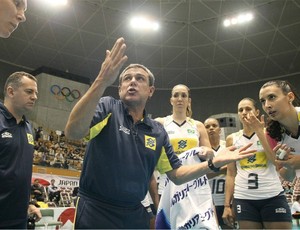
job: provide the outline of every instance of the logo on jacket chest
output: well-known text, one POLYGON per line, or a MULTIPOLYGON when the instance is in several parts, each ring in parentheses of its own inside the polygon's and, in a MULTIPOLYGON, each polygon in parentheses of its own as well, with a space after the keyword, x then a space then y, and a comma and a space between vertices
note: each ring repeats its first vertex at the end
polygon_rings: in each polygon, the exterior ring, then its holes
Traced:
POLYGON ((125 134, 130 135, 130 129, 127 128, 122 125, 120 125, 119 130, 120 131, 124 132, 125 134))
POLYGON ((8 138, 13 138, 13 135, 10 133, 6 131, 7 132, 3 132, 1 135, 2 140, 3 139, 8 138))
POLYGON ((156 150, 156 138, 149 136, 145 135, 145 147, 153 150, 156 150))

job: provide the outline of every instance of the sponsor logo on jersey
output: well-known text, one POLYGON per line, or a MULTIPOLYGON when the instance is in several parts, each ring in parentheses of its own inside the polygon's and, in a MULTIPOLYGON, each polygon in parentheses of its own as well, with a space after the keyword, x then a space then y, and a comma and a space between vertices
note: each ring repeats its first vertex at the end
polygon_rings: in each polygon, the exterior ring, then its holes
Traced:
POLYGON ((6 131, 7 132, 3 132, 1 135, 1 139, 2 137, 3 139, 6 138, 13 138, 12 134, 6 131))
POLYGON ((248 163, 252 163, 256 161, 256 155, 252 155, 254 156, 248 157, 248 163))
POLYGON ((261 146, 261 142, 259 141, 257 141, 257 145, 260 146, 261 146))
POLYGON ((194 134, 195 132, 195 130, 191 129, 187 129, 187 133, 190 134, 194 134))
POLYGON ((241 169, 261 168, 266 168, 267 166, 267 158, 264 152, 256 152, 256 154, 250 157, 243 159, 239 161, 240 163, 241 169))
POLYGON ((119 130, 120 131, 124 132, 125 134, 130 135, 130 130, 125 127, 122 125, 120 125, 119 130))
POLYGON ((34 142, 33 135, 29 133, 27 133, 27 137, 28 141, 29 144, 34 145, 34 142))
POLYGON ((185 149, 187 146, 187 140, 180 140, 178 143, 178 150, 183 149, 185 149))
POLYGON ((156 139, 153 137, 152 137, 145 135, 145 147, 153 150, 156 150, 156 139))

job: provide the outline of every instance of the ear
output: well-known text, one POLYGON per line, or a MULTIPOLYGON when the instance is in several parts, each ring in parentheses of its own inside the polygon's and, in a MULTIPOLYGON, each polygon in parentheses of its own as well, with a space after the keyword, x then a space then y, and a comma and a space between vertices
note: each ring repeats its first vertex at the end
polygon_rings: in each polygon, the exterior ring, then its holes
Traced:
POLYGON ((149 92, 150 94, 149 93, 149 98, 151 98, 155 90, 155 87, 154 86, 150 86, 149 92))
POLYGON ((10 97, 14 95, 14 90, 12 86, 8 86, 6 92, 7 96, 9 96, 10 97))
POLYGON ((260 113, 260 110, 258 109, 256 109, 255 112, 256 117, 258 117, 260 113))
POLYGON ((293 92, 292 92, 290 92, 287 94, 288 100, 291 104, 294 100, 295 98, 295 96, 293 92))

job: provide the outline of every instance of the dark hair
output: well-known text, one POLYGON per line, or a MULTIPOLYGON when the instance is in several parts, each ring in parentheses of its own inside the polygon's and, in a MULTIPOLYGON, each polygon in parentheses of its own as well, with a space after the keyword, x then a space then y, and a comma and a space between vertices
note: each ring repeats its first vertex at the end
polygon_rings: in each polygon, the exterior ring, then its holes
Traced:
POLYGON ((11 86, 14 88, 18 88, 22 86, 22 79, 23 77, 27 77, 36 82, 37 82, 37 79, 32 75, 28 73, 24 72, 15 72, 8 77, 4 86, 4 96, 6 96, 7 90, 8 87, 11 86))
POLYGON ((253 99, 249 97, 248 97, 241 99, 240 102, 246 100, 251 101, 255 109, 258 109, 257 102, 253 99))
MULTIPOLYGON (((271 86, 275 86, 281 89, 284 95, 286 95, 291 92, 294 94, 295 98, 292 103, 294 107, 295 106, 300 106, 300 98, 296 92, 296 91, 292 85, 287 81, 279 80, 275 80, 273 81, 269 81, 264 84, 261 88, 262 89, 271 86)), ((268 117, 267 120, 267 126, 266 128, 270 136, 271 137, 275 139, 277 141, 281 141, 282 139, 282 135, 285 131, 285 130, 278 121, 273 120, 268 117)))
POLYGON ((262 89, 270 86, 274 86, 274 85, 282 90, 283 94, 286 95, 290 92, 292 92, 294 95, 295 96, 295 100, 292 102, 293 106, 300 106, 300 98, 298 94, 297 94, 295 89, 288 81, 278 80, 273 80, 275 81, 270 81, 265 83, 261 88, 262 89))

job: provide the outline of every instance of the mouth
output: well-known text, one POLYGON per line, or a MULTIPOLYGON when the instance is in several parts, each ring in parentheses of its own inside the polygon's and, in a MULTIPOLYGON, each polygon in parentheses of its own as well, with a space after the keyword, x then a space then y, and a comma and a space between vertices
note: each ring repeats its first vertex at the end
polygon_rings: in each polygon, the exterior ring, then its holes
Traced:
POLYGON ((276 115, 276 111, 269 111, 268 114, 269 116, 274 117, 276 115))
POLYGON ((138 91, 134 88, 129 88, 127 92, 130 94, 134 94, 138 91))
POLYGON ((13 27, 13 31, 14 30, 18 27, 18 24, 12 23, 9 24, 13 27))

